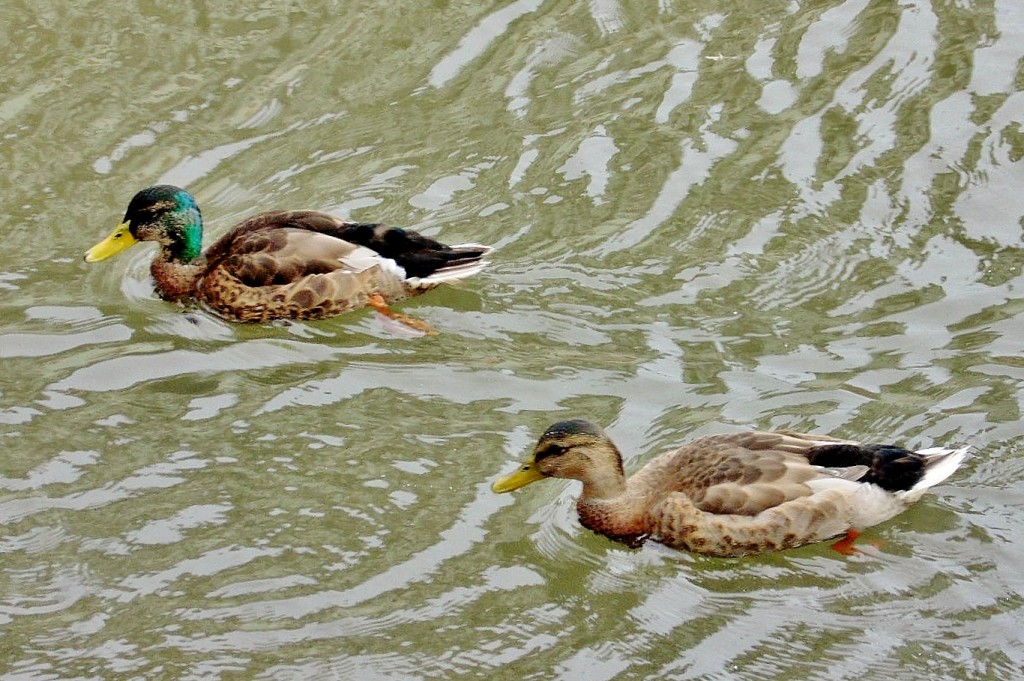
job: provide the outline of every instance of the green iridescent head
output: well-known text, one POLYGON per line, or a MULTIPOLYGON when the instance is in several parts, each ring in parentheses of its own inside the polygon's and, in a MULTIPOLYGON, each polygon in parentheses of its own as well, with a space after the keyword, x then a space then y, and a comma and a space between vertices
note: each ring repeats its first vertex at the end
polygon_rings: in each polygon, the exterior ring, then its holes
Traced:
POLYGON ((122 222, 106 239, 92 247, 85 255, 86 262, 96 262, 110 257, 126 249, 138 241, 155 241, 168 251, 170 260, 186 263, 190 262, 200 255, 202 238, 202 217, 195 199, 184 189, 170 185, 156 185, 138 192, 130 202, 122 222))

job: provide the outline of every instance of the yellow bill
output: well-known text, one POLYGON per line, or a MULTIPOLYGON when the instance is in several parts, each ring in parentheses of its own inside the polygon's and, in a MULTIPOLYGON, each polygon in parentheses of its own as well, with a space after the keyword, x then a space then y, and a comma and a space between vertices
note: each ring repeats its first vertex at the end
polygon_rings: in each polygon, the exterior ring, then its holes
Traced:
POLYGON ((86 262, 96 262, 104 260, 111 257, 137 243, 137 239, 130 233, 128 221, 119 225, 107 238, 95 245, 87 251, 84 257, 86 262))
POLYGON ((495 481, 492 486, 492 491, 499 493, 510 492, 547 477, 538 468, 534 460, 527 461, 518 470, 511 474, 502 477, 495 481))

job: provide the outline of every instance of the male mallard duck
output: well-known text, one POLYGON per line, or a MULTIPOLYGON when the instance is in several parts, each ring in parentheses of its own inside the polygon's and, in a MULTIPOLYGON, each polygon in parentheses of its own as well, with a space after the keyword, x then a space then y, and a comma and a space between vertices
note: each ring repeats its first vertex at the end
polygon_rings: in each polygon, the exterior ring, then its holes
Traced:
POLYGON ((895 516, 958 468, 970 448, 934 448, 914 452, 892 445, 865 445, 802 433, 754 431, 704 437, 654 459, 627 480, 624 476, 620 452, 602 428, 583 419, 556 422, 541 436, 531 458, 515 472, 494 482, 494 492, 508 492, 549 476, 583 481, 583 490, 576 507, 583 526, 636 548, 649 538, 674 548, 718 556, 737 556, 795 547, 873 525, 895 516))
POLYGON ((313 211, 276 211, 259 213, 238 224, 201 254, 203 222, 196 200, 186 190, 170 185, 157 185, 138 192, 131 201, 121 224, 104 240, 85 253, 86 262, 103 261, 139 241, 157 241, 160 246, 150 268, 160 296, 171 302, 200 301, 225 317, 244 322, 261 322, 278 318, 317 319, 370 305, 389 315, 386 305, 429 290, 443 282, 465 278, 482 270, 490 247, 474 244, 448 246, 412 231, 378 225, 347 222, 328 213, 313 211))

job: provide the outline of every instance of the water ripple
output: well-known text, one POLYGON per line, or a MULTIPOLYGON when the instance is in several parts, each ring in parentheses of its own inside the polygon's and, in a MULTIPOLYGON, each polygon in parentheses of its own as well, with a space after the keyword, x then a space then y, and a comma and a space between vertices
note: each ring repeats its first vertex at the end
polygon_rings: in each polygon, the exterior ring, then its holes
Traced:
POLYGON ((453 3, 267 8, 201 3, 174 9, 128 3, 118 14, 47 1, 10 7, 0 30, 6 80, 0 108, 4 147, 0 330, 1 528, 5 678, 673 678, 1013 678, 1024 663, 1020 560, 1024 365, 1021 361, 1021 62, 1024 16, 1018 2, 730 4, 517 1, 473 6, 453 3), (654 545, 633 551, 580 527, 574 505, 579 484, 550 482, 505 496, 491 493, 489 482, 521 461, 550 422, 573 415, 599 420, 620 444, 627 469, 694 437, 752 427, 790 428, 917 446, 970 443, 973 455, 958 474, 899 517, 865 532, 859 555, 840 556, 824 545, 734 561, 682 554, 654 545), (441 239, 496 244, 490 267, 478 279, 403 303, 403 311, 427 319, 440 334, 410 339, 371 312, 315 323, 245 326, 160 301, 149 278, 150 246, 93 267, 78 256, 115 223, 133 191, 158 181, 186 182, 203 204, 211 239, 257 209, 315 207, 360 220, 411 227, 441 239))

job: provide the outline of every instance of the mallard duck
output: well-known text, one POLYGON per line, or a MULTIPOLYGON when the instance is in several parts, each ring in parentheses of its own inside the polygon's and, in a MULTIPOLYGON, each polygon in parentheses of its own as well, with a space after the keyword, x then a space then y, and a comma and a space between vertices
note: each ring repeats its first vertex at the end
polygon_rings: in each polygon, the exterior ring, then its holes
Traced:
POLYGON ((576 507, 583 526, 635 548, 649 538, 676 549, 726 557, 785 549, 835 537, 847 531, 862 529, 893 517, 955 471, 963 461, 969 449, 932 448, 914 452, 892 445, 866 445, 803 433, 754 431, 704 437, 655 458, 628 479, 624 475, 621 454, 604 430, 587 420, 567 420, 553 424, 540 438, 530 459, 513 473, 497 480, 491 488, 498 493, 508 492, 548 477, 579 479, 584 485, 576 507))
POLYGON ((491 248, 476 244, 449 246, 409 230, 346 221, 327 213, 309 210, 261 212, 243 221, 201 253, 203 223, 199 208, 191 193, 173 185, 156 185, 138 192, 129 204, 122 222, 106 239, 86 251, 86 262, 102 261, 140 241, 155 241, 160 245, 150 269, 160 297, 175 302, 199 301, 228 319, 246 322, 261 322, 273 319, 318 319, 370 305, 389 315, 386 305, 424 292, 442 283, 464 278, 479 272, 487 263, 481 259, 491 248))

